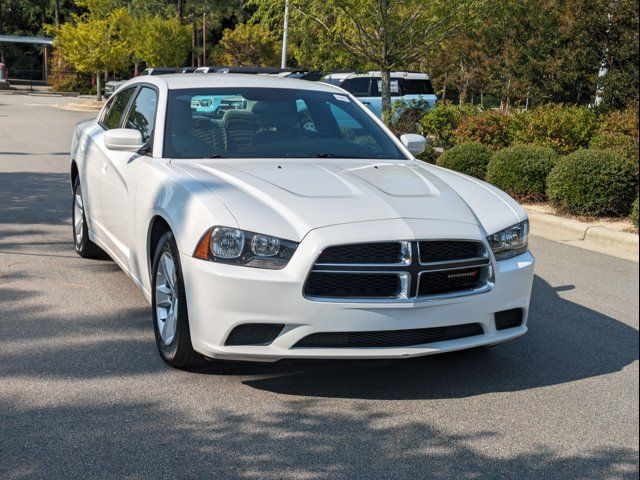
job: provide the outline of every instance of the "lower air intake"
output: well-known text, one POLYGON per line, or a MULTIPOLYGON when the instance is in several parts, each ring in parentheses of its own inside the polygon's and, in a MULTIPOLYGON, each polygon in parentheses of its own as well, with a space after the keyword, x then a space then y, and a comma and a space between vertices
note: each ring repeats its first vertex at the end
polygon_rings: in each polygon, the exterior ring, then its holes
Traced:
POLYGON ((514 309, 502 311, 495 313, 495 324, 497 330, 502 330, 517 327, 522 325, 523 321, 523 310, 519 308, 518 309, 514 309))
POLYGON ((276 337, 277 337, 284 327, 284 324, 244 324, 238 326, 233 329, 226 340, 225 345, 232 346, 243 346, 258 345, 262 346, 271 344, 276 337))
POLYGON ((416 329, 355 332, 326 332, 312 334, 300 340, 293 348, 355 348, 378 347, 403 347, 419 345, 476 336, 484 333, 482 326, 476 323, 452 326, 416 329))

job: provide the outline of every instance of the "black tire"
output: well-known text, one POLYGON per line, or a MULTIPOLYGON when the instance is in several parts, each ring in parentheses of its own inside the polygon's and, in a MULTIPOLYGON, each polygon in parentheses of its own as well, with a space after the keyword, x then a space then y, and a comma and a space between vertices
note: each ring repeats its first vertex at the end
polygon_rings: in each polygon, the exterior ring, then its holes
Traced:
POLYGON ((82 195, 82 189, 80 185, 79 178, 76 178, 73 185, 72 208, 72 233, 75 250, 82 258, 94 258, 103 257, 105 254, 97 245, 90 240, 88 233, 88 224, 86 218, 86 212, 84 208, 84 198, 82 195), (79 213, 81 214, 82 230, 81 235, 78 235, 76 231, 76 216, 78 212, 78 208, 76 208, 76 198, 79 194, 81 204, 79 213))
POLYGON ((151 284, 153 323, 156 344, 161 357, 169 365, 176 368, 186 368, 202 365, 206 360, 203 356, 194 351, 191 341, 186 298, 178 250, 172 231, 167 231, 158 242, 154 256, 153 263, 151 284), (165 253, 169 254, 174 262, 175 278, 174 288, 177 295, 177 316, 174 336, 169 343, 165 343, 160 332, 160 324, 158 320, 157 295, 157 282, 159 277, 160 261, 165 253))

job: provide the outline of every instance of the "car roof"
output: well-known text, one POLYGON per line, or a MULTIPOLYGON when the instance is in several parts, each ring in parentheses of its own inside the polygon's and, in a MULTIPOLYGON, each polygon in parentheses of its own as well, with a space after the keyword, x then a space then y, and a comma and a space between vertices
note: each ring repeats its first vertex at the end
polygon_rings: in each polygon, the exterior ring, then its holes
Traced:
POLYGON ((182 74, 166 74, 168 75, 156 76, 136 77, 130 80, 131 84, 144 83, 164 84, 170 90, 197 88, 227 88, 231 87, 246 88, 272 88, 295 89, 322 91, 334 93, 343 93, 343 90, 332 85, 291 78, 263 75, 231 74, 214 74, 204 75, 182 74))

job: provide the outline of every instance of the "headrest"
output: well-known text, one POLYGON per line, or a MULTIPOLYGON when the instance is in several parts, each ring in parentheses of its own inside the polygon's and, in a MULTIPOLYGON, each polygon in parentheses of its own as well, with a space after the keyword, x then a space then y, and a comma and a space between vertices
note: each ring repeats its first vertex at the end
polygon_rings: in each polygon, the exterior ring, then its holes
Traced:
POLYGON ((261 128, 275 127, 279 129, 294 127, 299 122, 296 103, 290 99, 285 101, 259 101, 254 104, 252 111, 259 119, 261 128))
POLYGON ((245 110, 229 109, 225 113, 221 121, 226 125, 231 122, 239 121, 242 122, 250 123, 255 125, 256 121, 253 113, 245 110))
POLYGON ((182 100, 178 100, 174 103, 172 115, 173 130, 176 132, 187 132, 192 128, 193 122, 192 110, 191 109, 190 102, 182 100))

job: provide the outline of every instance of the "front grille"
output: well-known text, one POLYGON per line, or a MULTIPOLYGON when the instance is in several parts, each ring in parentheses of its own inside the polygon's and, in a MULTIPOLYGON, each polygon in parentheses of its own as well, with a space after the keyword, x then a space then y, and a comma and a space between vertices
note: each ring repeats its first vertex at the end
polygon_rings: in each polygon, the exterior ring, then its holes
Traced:
POLYGON ((260 345, 262 346, 271 344, 280 333, 285 326, 282 324, 242 324, 233 329, 227 338, 225 345, 233 346, 256 345, 260 345))
POLYGON ((415 329, 359 332, 330 332, 316 333, 305 337, 295 344, 293 348, 355 348, 378 347, 404 347, 420 345, 481 335, 484 333, 482 326, 477 323, 452 326, 415 329))
POLYGON ((432 241, 403 241, 351 244, 326 247, 316 261, 304 287, 305 296, 314 300, 332 299, 411 300, 451 295, 457 296, 488 291, 492 286, 492 265, 485 245, 480 241, 457 240, 447 241, 436 240, 432 241))
POLYGON ((485 252, 484 245, 478 242, 460 241, 421 241, 419 244, 420 259, 422 263, 426 263, 447 261, 462 260, 472 258, 482 257, 485 252))
POLYGON ((339 245, 326 248, 319 257, 316 263, 319 264, 390 264, 401 263, 403 259, 403 254, 402 243, 398 242, 379 242, 377 243, 370 243, 339 245))
POLYGON ((456 292, 463 290, 475 289, 483 283, 482 268, 471 268, 467 269, 427 272, 423 272, 420 276, 418 290, 419 296, 432 295, 456 292))
POLYGON ((306 285, 306 295, 314 297, 321 297, 344 298, 356 297, 363 298, 390 298, 397 297, 401 292, 401 283, 398 274, 354 273, 345 273, 317 272, 311 275, 306 285))

